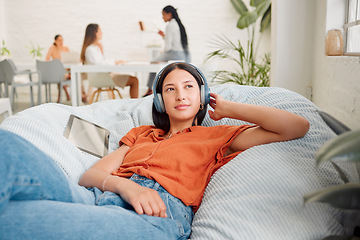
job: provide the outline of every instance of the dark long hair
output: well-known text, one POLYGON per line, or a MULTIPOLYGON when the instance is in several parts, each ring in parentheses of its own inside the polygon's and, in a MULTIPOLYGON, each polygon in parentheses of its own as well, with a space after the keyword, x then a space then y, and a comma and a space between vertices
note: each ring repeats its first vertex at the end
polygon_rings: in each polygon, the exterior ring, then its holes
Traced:
POLYGON ((54 40, 55 40, 53 44, 53 45, 57 46, 55 42, 59 37, 61 37, 60 33, 59 35, 58 33, 56 36, 55 34, 54 40))
MULTIPOLYGON (((201 90, 200 86, 203 85, 203 81, 207 81, 205 79, 201 80, 202 76, 199 74, 198 70, 191 65, 183 62, 174 62, 176 63, 169 64, 163 71, 159 79, 158 80, 156 87, 156 91, 154 91, 154 95, 156 93, 161 93, 162 95, 162 88, 164 80, 169 73, 176 69, 180 69, 184 70, 188 72, 195 78, 198 85, 201 90)), ((152 111, 152 115, 153 121, 156 127, 161 129, 166 132, 168 132, 170 128, 170 120, 168 115, 165 111, 164 113, 159 113, 156 109, 154 104, 153 102, 152 111)), ((205 117, 207 110, 207 106, 206 104, 202 110, 200 110, 200 104, 199 106, 199 110, 197 114, 194 119, 193 126, 195 125, 195 121, 197 118, 197 125, 201 125, 202 122, 205 117)))
POLYGON ((86 48, 94 42, 96 38, 96 34, 98 30, 99 26, 98 24, 93 23, 89 24, 88 25, 86 28, 84 39, 81 52, 81 60, 84 65, 86 59, 85 58, 85 54, 86 48))
POLYGON ((164 6, 163 11, 167 13, 171 13, 173 18, 175 19, 179 26, 180 30, 181 37, 181 41, 184 51, 188 51, 188 41, 186 32, 185 28, 182 23, 178 15, 177 11, 173 6, 169 5, 165 7, 164 6))

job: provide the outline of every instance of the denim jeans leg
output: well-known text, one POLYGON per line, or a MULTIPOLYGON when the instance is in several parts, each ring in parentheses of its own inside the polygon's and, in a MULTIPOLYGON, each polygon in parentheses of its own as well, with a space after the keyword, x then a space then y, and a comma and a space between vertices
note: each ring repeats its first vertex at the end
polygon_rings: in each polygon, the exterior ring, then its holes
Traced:
POLYGON ((71 194, 76 194, 76 191, 84 193, 85 189, 81 190, 81 187, 78 188, 74 185, 71 189, 69 186, 69 181, 65 174, 60 169, 56 163, 50 157, 23 138, 13 133, 4 130, 0 130, 0 213, 4 210, 9 201, 18 200, 51 200, 67 202, 72 202, 74 198, 71 194))
POLYGON ((0 216, 0 239, 5 240, 25 240, 29 239, 46 240, 50 239, 55 240, 83 240, 95 240, 102 239, 111 240, 115 239, 138 240, 152 239, 161 240, 182 239, 173 234, 173 229, 177 229, 177 224, 174 220, 143 215, 139 215, 134 212, 115 206, 95 206, 73 203, 69 203, 54 201, 40 200, 42 201, 10 201, 8 206, 0 216))
MULTIPOLYGON (((156 190, 162 199, 165 204, 167 209, 166 212, 169 218, 164 218, 148 216, 144 214, 139 216, 130 205, 123 200, 122 200, 120 196, 114 193, 110 192, 102 192, 96 188, 92 189, 95 193, 96 197, 96 204, 100 206, 107 206, 120 207, 127 210, 135 215, 131 220, 138 221, 137 217, 142 218, 145 222, 147 224, 155 226, 158 224, 164 225, 169 224, 173 227, 167 229, 167 233, 177 239, 186 239, 190 236, 191 230, 191 224, 193 217, 193 212, 191 206, 186 206, 177 198, 168 193, 160 184, 153 180, 151 180, 136 174, 132 174, 134 175, 129 179, 135 182, 142 186, 150 188, 156 190)), ((138 229, 141 231, 141 228, 138 229)))

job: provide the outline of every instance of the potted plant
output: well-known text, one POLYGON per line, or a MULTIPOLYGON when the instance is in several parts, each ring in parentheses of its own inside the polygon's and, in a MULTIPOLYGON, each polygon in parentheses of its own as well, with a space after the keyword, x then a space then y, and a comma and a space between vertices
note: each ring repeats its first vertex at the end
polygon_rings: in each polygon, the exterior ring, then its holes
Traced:
POLYGON ((6 47, 5 40, 2 40, 2 45, 0 49, 0 61, 11 56, 11 54, 8 48, 6 47))
POLYGON ((30 55, 35 59, 40 59, 42 57, 42 53, 40 52, 44 49, 42 48, 38 45, 36 47, 31 41, 31 46, 28 46, 28 47, 30 50, 29 55, 30 55))
MULTIPOLYGON (((343 240, 353 240, 360 239, 360 183, 349 182, 344 174, 342 174, 340 170, 340 175, 345 183, 343 184, 327 188, 323 190, 311 193, 304 196, 304 203, 316 202, 327 203, 336 208, 347 209, 358 211, 358 218, 354 221, 358 221, 353 236, 330 236, 324 239, 343 240)), ((360 161, 360 130, 355 131, 350 131, 342 134, 332 139, 321 147, 316 154, 315 158, 318 166, 319 165, 324 162, 329 161, 333 162, 340 161, 344 162, 345 161, 354 162, 359 165, 360 161)))
MULTIPOLYGON (((256 51, 257 47, 254 46, 255 34, 255 24, 257 19, 261 17, 260 26, 260 33, 261 33, 270 26, 271 18, 271 0, 250 0, 250 6, 253 8, 251 12, 241 0, 230 0, 235 9, 240 16, 236 26, 240 29, 247 29, 249 39, 247 40, 246 49, 243 45, 240 40, 233 42, 225 36, 217 36, 216 41, 212 44, 218 49, 210 53, 209 53, 206 60, 209 60, 213 58, 227 59, 236 62, 240 69, 234 72, 223 70, 214 72, 215 74, 214 78, 218 79, 222 83, 230 82, 242 85, 246 85, 266 87, 270 85, 270 64, 271 62, 269 54, 265 54, 260 63, 256 58, 256 51)), ((259 44, 261 38, 259 38, 259 44)))

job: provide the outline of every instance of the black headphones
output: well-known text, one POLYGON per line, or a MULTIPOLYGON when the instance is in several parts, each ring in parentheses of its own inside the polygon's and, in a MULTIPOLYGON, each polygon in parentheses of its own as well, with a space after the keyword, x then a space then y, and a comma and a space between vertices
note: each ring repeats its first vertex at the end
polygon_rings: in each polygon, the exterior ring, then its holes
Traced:
MULTIPOLYGON (((198 72, 201 77, 200 79, 202 84, 201 84, 200 88, 201 104, 206 105, 210 103, 210 90, 207 83, 205 76, 203 74, 198 68, 191 64, 183 62, 180 63, 185 64, 193 68, 198 72)), ((170 64, 166 66, 156 75, 156 76, 154 80, 153 87, 153 92, 154 96, 153 101, 156 109, 159 113, 163 113, 165 112, 165 108, 162 97, 161 93, 157 93, 156 90, 158 83, 159 80, 163 72, 170 64)), ((181 62, 174 62, 176 63, 170 63, 172 64, 176 64, 181 62)))

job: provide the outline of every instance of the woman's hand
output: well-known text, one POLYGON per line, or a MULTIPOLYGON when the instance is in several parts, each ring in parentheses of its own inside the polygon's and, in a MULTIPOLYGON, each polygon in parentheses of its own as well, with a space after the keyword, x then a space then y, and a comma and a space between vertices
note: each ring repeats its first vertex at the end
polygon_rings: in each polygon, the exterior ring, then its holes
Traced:
POLYGON ((78 184, 87 188, 96 187, 102 191, 110 191, 118 194, 128 203, 133 206, 134 210, 139 214, 143 214, 160 217, 166 217, 166 206, 159 195, 158 192, 152 189, 144 187, 126 178, 115 176, 111 176, 110 174, 121 166, 125 155, 130 147, 124 144, 116 150, 98 161, 89 169, 83 174, 78 184))
POLYGON ((164 32, 160 30, 159 29, 158 34, 164 38, 165 36, 164 32))
POLYGON ((115 60, 115 65, 117 65, 126 63, 126 61, 122 60, 115 60))
POLYGON ((214 93, 210 93, 210 101, 209 105, 214 109, 214 111, 208 110, 208 111, 210 118, 216 121, 217 121, 227 116, 225 114, 226 109, 225 111, 226 102, 227 102, 223 97, 219 95, 214 93))
POLYGON ((167 217, 166 212, 166 206, 159 195, 157 191, 140 185, 136 183, 129 180, 126 184, 126 186, 122 186, 123 189, 121 193, 121 198, 133 206, 134 210, 139 214, 145 214, 151 216, 161 217, 165 218, 167 217))

